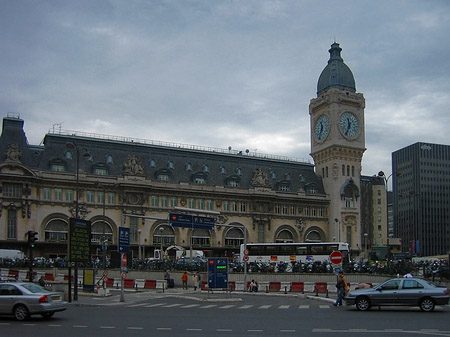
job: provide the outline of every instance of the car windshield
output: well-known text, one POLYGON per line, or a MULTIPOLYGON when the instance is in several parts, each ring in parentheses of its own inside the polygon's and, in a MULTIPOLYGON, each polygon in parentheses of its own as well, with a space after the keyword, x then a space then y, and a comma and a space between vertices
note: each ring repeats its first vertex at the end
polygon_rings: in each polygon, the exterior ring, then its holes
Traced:
POLYGON ((46 293, 50 292, 46 289, 38 285, 31 283, 25 283, 20 285, 32 293, 46 293))

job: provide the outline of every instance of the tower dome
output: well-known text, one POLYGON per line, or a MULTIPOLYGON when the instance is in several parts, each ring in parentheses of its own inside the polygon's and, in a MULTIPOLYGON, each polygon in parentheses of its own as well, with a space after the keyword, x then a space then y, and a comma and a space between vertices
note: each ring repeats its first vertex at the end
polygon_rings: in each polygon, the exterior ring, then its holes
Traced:
POLYGON ((323 70, 319 78, 317 86, 317 95, 332 88, 336 88, 352 92, 356 92, 355 80, 351 70, 344 62, 340 54, 343 48, 340 48, 338 43, 334 42, 329 50, 330 58, 327 65, 323 70))

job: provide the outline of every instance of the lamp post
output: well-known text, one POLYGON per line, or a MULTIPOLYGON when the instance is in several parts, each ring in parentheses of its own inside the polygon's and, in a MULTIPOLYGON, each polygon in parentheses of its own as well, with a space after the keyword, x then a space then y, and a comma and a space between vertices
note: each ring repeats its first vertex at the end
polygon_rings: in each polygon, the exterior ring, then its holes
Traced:
POLYGON ((161 225, 159 228, 160 234, 160 242, 161 246, 160 251, 160 258, 162 262, 163 260, 163 235, 164 229, 161 225))
POLYGON ((365 254, 364 254, 367 258, 368 242, 368 233, 364 233, 364 248, 365 254))
POLYGON ((334 219, 334 220, 338 226, 338 242, 341 242, 341 221, 337 218, 334 219))
MULTIPOLYGON (((76 154, 76 184, 75 207, 75 219, 79 219, 79 164, 80 158, 79 153, 79 149, 76 143, 72 142, 66 142, 66 148, 73 150, 75 150, 76 154)), ((73 300, 76 301, 78 300, 78 263, 74 261, 74 285, 73 300)), ((72 261, 69 261, 69 272, 68 279, 69 277, 68 284, 69 289, 68 296, 68 301, 71 302, 71 265, 72 261)), ((69 228, 69 241, 70 239, 70 226, 69 228)))

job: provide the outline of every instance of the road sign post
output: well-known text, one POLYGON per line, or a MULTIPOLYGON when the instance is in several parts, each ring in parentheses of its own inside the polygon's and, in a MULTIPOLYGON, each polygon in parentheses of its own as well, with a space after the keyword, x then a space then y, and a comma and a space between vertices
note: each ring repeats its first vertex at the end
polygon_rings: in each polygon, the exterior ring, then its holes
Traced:
POLYGON ((343 260, 343 256, 341 252, 339 251, 334 251, 330 254, 329 258, 331 263, 336 265, 340 265, 341 264, 343 260))
POLYGON ((208 289, 228 289, 228 258, 208 258, 208 289))

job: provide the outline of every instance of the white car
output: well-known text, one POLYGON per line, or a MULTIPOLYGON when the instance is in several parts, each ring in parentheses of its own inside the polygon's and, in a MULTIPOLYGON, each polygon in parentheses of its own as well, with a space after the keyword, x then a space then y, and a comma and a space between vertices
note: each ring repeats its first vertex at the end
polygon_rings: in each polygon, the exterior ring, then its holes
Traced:
POLYGON ((54 312, 63 311, 67 309, 67 302, 65 302, 62 293, 52 292, 34 283, 20 282, 7 282, 5 283, 0 283, 0 315, 11 315, 20 321, 28 319, 32 315, 39 314, 46 318, 53 316, 54 312))

